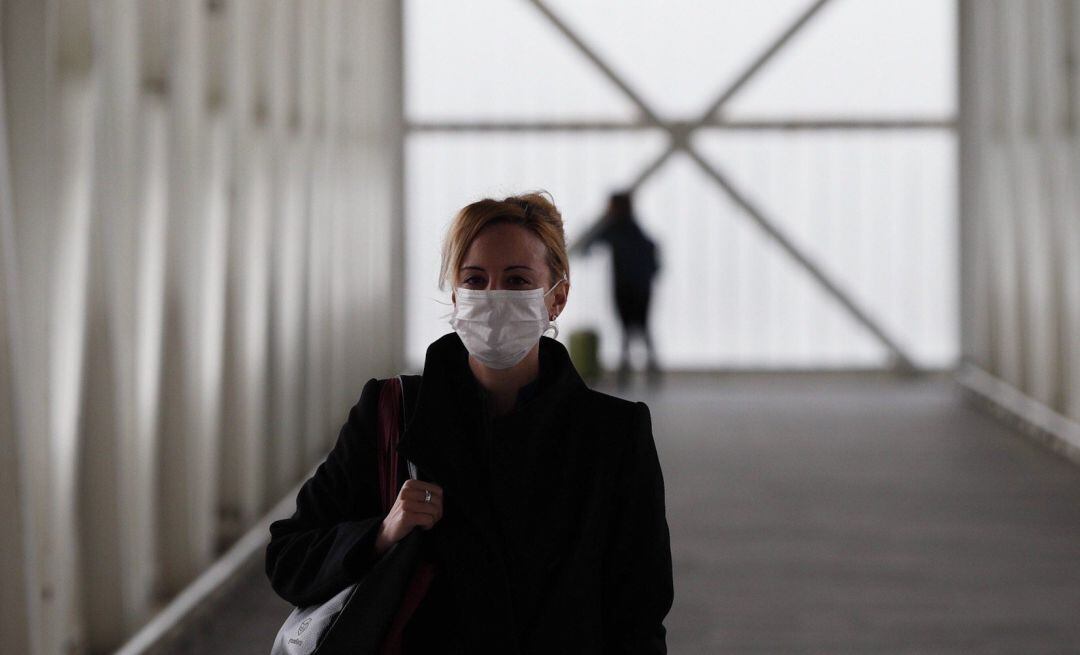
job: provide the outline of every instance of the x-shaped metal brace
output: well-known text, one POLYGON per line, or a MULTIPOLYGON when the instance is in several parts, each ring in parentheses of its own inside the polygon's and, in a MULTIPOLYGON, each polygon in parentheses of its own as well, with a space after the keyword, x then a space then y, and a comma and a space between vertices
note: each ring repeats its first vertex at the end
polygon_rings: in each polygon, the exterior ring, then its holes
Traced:
POLYGON ((722 91, 697 120, 690 122, 663 121, 643 98, 541 0, 526 0, 538 9, 553 26, 636 106, 647 123, 668 133, 669 145, 655 158, 646 164, 628 188, 637 189, 676 152, 684 152, 730 199, 822 288, 887 348, 893 359, 893 367, 904 372, 917 370, 912 360, 894 338, 856 303, 851 296, 836 283, 771 221, 758 206, 736 188, 722 171, 700 154, 690 139, 695 131, 714 122, 715 114, 764 67, 830 0, 816 0, 805 10, 722 91))

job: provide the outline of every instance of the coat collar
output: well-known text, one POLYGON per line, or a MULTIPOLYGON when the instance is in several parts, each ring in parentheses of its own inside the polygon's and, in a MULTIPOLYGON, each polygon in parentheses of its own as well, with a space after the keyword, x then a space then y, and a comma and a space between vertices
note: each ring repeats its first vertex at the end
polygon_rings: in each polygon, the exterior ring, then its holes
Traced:
MULTIPOLYGON (((514 516, 500 511, 484 481, 489 478, 482 449, 478 447, 483 418, 481 389, 468 365, 468 353, 457 334, 450 332, 429 345, 415 407, 396 450, 417 465, 421 478, 441 484, 446 492, 442 528, 433 535, 445 561, 453 562, 449 571, 463 607, 487 607, 483 641, 501 644, 499 652, 517 653, 517 625, 528 625, 529 616, 513 616, 509 561, 504 550, 504 530, 516 531, 517 523, 500 524, 495 516, 514 516)), ((501 433, 499 462, 512 462, 512 470, 497 471, 499 493, 513 500, 515 512, 531 517, 543 506, 551 490, 536 477, 548 474, 560 461, 578 397, 588 389, 573 366, 565 347, 554 339, 540 337, 540 372, 533 393, 519 396, 519 405, 504 418, 507 429, 501 433)))
MULTIPOLYGON (((398 452, 411 460, 433 480, 463 483, 462 478, 475 478, 469 471, 478 465, 474 439, 484 417, 482 390, 468 365, 468 352, 456 332, 449 332, 430 344, 426 353, 422 379, 415 408, 397 447, 398 452)), ((588 389, 572 364, 566 348, 554 339, 542 335, 539 350, 539 374, 534 392, 519 397, 519 404, 505 419, 521 429, 514 439, 523 442, 532 434, 542 434, 556 422, 566 419, 565 409, 573 398, 588 389)))

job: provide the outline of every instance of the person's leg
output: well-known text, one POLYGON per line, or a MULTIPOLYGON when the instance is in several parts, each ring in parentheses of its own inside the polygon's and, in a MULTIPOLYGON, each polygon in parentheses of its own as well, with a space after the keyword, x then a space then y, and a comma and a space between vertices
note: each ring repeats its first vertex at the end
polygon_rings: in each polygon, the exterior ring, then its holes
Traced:
POLYGON ((630 363, 630 341, 633 327, 625 321, 622 325, 622 345, 620 363, 617 375, 617 383, 620 388, 624 388, 628 383, 631 370, 630 363))
POLYGON ((658 365, 654 345, 649 327, 647 324, 642 327, 642 334, 647 350, 647 366, 646 370, 648 383, 652 386, 659 384, 661 377, 661 371, 658 365))
POLYGON ((646 347, 647 359, 646 372, 648 381, 650 385, 654 385, 660 382, 660 370, 657 361, 656 353, 652 336, 648 323, 649 309, 651 302, 651 284, 644 288, 641 300, 641 335, 646 347))
POLYGON ((617 373, 617 383, 619 388, 624 388, 629 382, 631 370, 630 353, 632 333, 634 329, 635 307, 635 298, 631 288, 624 285, 616 284, 614 291, 615 303, 622 329, 622 345, 620 363, 617 373))

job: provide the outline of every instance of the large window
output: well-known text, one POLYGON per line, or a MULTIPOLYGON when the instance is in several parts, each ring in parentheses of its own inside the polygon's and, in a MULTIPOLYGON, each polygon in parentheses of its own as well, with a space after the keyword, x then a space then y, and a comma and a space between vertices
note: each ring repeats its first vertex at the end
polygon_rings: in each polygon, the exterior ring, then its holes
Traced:
MULTIPOLYGON (((550 191, 563 212, 570 242, 598 218, 610 192, 640 180, 635 199, 642 225, 661 248, 662 270, 656 282, 651 317, 662 366, 686 369, 825 367, 879 367, 902 359, 923 367, 949 366, 956 358, 954 3, 937 0, 857 0, 760 2, 507 0, 409 0, 406 4, 407 355, 414 366, 422 362, 426 345, 450 329, 443 319, 450 295, 435 288, 441 239, 455 210, 474 199, 541 188, 550 191), (684 132, 686 148, 670 146, 684 132)), ((594 327, 602 333, 602 360, 614 366, 620 348, 606 253, 601 249, 571 262, 572 298, 560 321, 561 339, 576 329, 594 327)))

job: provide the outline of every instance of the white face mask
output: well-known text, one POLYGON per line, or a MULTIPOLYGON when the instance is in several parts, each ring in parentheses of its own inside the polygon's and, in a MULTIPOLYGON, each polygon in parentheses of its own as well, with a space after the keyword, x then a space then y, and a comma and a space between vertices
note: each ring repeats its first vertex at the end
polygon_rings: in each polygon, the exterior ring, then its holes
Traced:
POLYGON ((457 288, 455 305, 449 321, 471 355, 486 366, 495 369, 511 368, 523 359, 549 327, 553 327, 557 337, 559 328, 550 322, 545 298, 565 277, 544 293, 541 288, 526 290, 480 290, 457 288))

